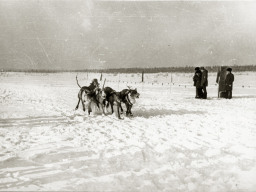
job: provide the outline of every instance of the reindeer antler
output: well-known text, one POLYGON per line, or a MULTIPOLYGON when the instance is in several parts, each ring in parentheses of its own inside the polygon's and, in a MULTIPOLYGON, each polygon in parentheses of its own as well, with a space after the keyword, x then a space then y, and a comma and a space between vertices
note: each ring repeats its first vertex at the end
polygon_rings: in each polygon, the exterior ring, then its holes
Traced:
POLYGON ((77 85, 81 88, 80 84, 79 86, 77 75, 76 74, 76 79, 77 85))
POLYGON ((131 90, 131 86, 128 86, 127 84, 128 89, 131 90))

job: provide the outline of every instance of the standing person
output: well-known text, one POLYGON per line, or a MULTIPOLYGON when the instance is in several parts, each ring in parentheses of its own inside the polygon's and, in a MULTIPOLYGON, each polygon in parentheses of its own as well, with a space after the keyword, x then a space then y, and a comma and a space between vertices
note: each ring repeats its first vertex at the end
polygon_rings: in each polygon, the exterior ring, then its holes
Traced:
POLYGON ((199 67, 196 67, 195 69, 195 73, 193 77, 194 85, 196 88, 196 94, 195 98, 202 98, 202 94, 201 79, 201 72, 199 67))
POLYGON ((208 85, 208 71, 203 67, 199 68, 201 69, 202 75, 201 82, 201 86, 203 90, 203 97, 201 98, 206 99, 207 99, 207 92, 206 88, 208 85))
POLYGON ((225 82, 226 76, 227 70, 226 72, 227 67, 223 66, 221 66, 220 69, 217 74, 216 82, 218 85, 218 98, 226 98, 226 86, 225 82))
POLYGON ((95 88, 99 88, 99 84, 97 79, 95 77, 95 80, 94 78, 89 86, 90 91, 93 92, 95 91, 95 88))
POLYGON ((233 68, 227 68, 227 73, 225 81, 226 86, 227 98, 230 99, 232 98, 232 91, 234 79, 234 75, 231 73, 232 69, 233 68))

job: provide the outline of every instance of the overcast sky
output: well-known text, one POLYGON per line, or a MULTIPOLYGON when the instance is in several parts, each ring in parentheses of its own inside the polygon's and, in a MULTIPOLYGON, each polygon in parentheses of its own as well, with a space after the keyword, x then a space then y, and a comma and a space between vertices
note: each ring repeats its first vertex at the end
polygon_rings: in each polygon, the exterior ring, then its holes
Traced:
POLYGON ((192 66, 229 65, 234 64, 239 65, 256 64, 256 2, 250 1, 240 2, 201 1, 164 1, 160 2, 148 1, 106 1, 72 0, 0 0, 0 68, 31 69, 82 69, 105 68, 138 67, 155 67, 192 66))

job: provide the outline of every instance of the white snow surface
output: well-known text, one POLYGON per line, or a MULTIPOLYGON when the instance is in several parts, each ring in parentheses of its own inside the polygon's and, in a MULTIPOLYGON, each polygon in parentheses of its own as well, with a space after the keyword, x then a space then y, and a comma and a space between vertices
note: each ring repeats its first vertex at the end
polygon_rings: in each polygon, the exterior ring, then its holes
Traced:
MULTIPOLYGON (((204 192, 256 191, 256 73, 250 72, 234 73, 235 77, 233 96, 231 100, 217 98, 216 73, 209 73, 208 100, 195 99, 195 89, 192 85, 192 74, 178 73, 169 73, 145 74, 145 82, 141 83, 141 74, 103 74, 103 78, 107 79, 105 86, 109 86, 118 91, 124 89, 128 85, 138 89, 140 97, 132 109, 134 118, 123 116, 122 120, 118 119, 116 114, 110 115, 110 109, 106 116, 94 106, 92 115, 82 111, 82 106, 75 110, 78 99, 77 94, 79 90, 75 79, 76 73, 10 73, 2 72, 0 78, 0 190, 5 191, 51 190, 82 191, 158 191, 175 192, 179 191, 204 192)), ((99 73, 79 73, 78 78, 81 85, 89 85, 91 79, 100 77, 99 73)))

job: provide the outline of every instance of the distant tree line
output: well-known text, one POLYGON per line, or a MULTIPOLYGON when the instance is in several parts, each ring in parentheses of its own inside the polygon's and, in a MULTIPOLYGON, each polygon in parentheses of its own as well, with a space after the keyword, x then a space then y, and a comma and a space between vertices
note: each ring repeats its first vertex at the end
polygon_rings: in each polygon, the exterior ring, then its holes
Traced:
MULTIPOLYGON (((43 69, 3 69, 0 71, 5 72, 20 72, 39 73, 49 73, 70 72, 84 72, 105 73, 142 73, 140 72, 149 73, 172 72, 180 72, 189 73, 194 72, 195 67, 189 66, 185 66, 187 67, 165 67, 145 68, 131 68, 101 69, 93 69, 73 70, 63 70, 43 69)), ((232 68, 233 72, 252 71, 256 71, 256 65, 248 65, 240 66, 236 65, 234 66, 227 66, 232 68)), ((210 72, 216 72, 219 70, 220 66, 205 66, 206 69, 210 72)))

